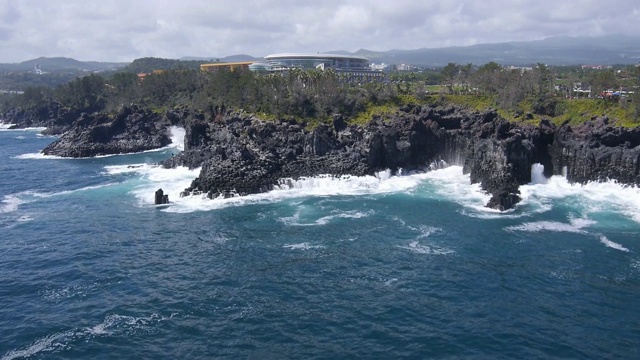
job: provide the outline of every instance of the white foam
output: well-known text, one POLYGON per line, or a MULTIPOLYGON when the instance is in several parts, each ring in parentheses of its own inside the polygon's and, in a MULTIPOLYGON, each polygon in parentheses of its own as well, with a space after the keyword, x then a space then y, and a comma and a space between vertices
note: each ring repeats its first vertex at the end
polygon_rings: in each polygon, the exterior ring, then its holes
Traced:
POLYGON ((547 180, 547 179, 544 175, 544 166, 538 163, 536 163, 532 165, 531 170, 531 178, 532 180, 530 184, 546 184, 547 180))
POLYGON ((320 248, 324 248, 324 246, 320 245, 312 245, 306 242, 302 242, 304 243, 282 245, 285 249, 286 248, 293 250, 307 250, 320 248))
POLYGON ((45 127, 34 127, 26 128, 14 129, 10 129, 11 125, 12 126, 16 124, 0 124, 0 131, 25 131, 29 132, 36 131, 40 132, 45 130, 47 128, 45 127))
POLYGON ((500 216, 504 214, 497 210, 485 207, 486 203, 490 200, 491 196, 482 189, 480 184, 471 184, 469 174, 463 174, 463 168, 459 166, 450 166, 445 168, 426 173, 426 178, 433 184, 437 186, 436 193, 461 205, 468 209, 464 213, 471 216, 482 217, 500 216))
POLYGON ((184 140, 186 132, 184 128, 176 126, 173 126, 169 128, 171 142, 172 142, 171 146, 179 151, 184 151, 184 140))
POLYGON ((15 156, 14 158, 17 159, 41 160, 53 160, 70 159, 59 156, 51 155, 46 155, 42 153, 26 153, 28 154, 23 154, 15 156))
POLYGON ((64 349, 71 340, 75 337, 76 333, 73 331, 66 331, 46 336, 37 340, 26 348, 10 351, 3 356, 0 360, 10 360, 22 358, 28 358, 38 353, 47 352, 64 349))
POLYGON ((107 183, 104 184, 89 186, 72 190, 68 190, 57 192, 50 193, 46 193, 30 192, 34 198, 47 198, 75 193, 99 189, 111 186, 116 185, 116 183, 107 183))
POLYGON ((428 237, 432 234, 441 230, 440 228, 423 225, 422 225, 417 229, 413 229, 420 232, 420 235, 416 238, 419 239, 428 237))
POLYGON ((32 221, 34 218, 31 216, 27 215, 23 215, 18 218, 17 221, 21 223, 32 221))
MULTIPOLYGON (((322 175, 315 177, 307 177, 296 180, 290 179, 284 179, 277 185, 273 191, 239 197, 209 199, 201 195, 179 198, 170 196, 170 200, 175 204, 163 211, 174 212, 183 212, 204 211, 225 208, 231 206, 239 206, 260 203, 271 203, 294 198, 314 196, 363 195, 393 193, 410 191, 422 183, 428 174, 419 174, 404 176, 391 176, 389 170, 372 176, 338 176, 322 175)), ((348 216, 355 217, 370 216, 369 212, 357 213, 338 214, 330 218, 320 219, 320 221, 329 221, 334 218, 348 216)), ((191 183, 185 178, 179 185, 171 187, 178 189, 177 194, 191 183)), ((196 178, 197 173, 189 179, 196 178)), ((147 199, 151 193, 144 195, 147 199)))
POLYGON ((17 194, 15 194, 5 195, 2 204, 5 204, 0 207, 0 213, 9 213, 17 211, 20 205, 26 203, 27 203, 27 201, 17 196, 18 195, 23 194, 21 193, 17 194))
POLYGON ((571 204, 578 206, 582 206, 588 213, 604 211, 613 211, 618 212, 631 219, 640 223, 640 188, 621 185, 614 181, 598 182, 590 182, 586 184, 570 184, 564 176, 552 176, 544 183, 540 183, 524 185, 520 187, 521 196, 523 200, 521 204, 539 204, 551 208, 551 202, 559 199, 572 198, 571 204))
POLYGON ((595 221, 583 218, 570 218, 569 223, 565 223, 553 221, 547 221, 527 222, 520 225, 507 227, 505 230, 510 231, 537 232, 545 231, 558 232, 581 233, 586 233, 585 228, 596 223, 595 221))
POLYGON ((420 254, 439 255, 445 255, 453 253, 454 251, 450 249, 440 247, 425 245, 421 245, 419 241, 413 241, 406 246, 402 246, 398 245, 399 248, 410 250, 412 252, 420 254))
POLYGON ((351 219, 357 219, 364 218, 370 216, 376 212, 372 211, 368 211, 364 212, 360 211, 348 211, 332 215, 324 216, 318 219, 311 223, 300 223, 300 213, 298 210, 293 216, 289 217, 283 217, 278 220, 288 225, 293 226, 309 226, 324 225, 328 224, 333 220, 338 218, 351 219))
MULTIPOLYGON (((139 163, 141 164, 118 165, 104 166, 106 175, 137 174, 141 179, 141 185, 136 186, 131 192, 136 198, 140 206, 153 205, 155 191, 159 188, 163 189, 164 194, 169 195, 169 199, 173 206, 175 203, 189 206, 189 199, 198 197, 180 198, 180 193, 191 184, 192 180, 198 176, 200 171, 199 168, 191 170, 185 167, 180 167, 169 169, 156 165, 139 163)), ((168 212, 172 207, 163 210, 168 212)), ((200 201, 210 201, 201 198, 200 201)))
POLYGON ((621 251, 626 252, 631 251, 620 244, 619 244, 610 240, 606 237, 605 236, 601 236, 600 238, 600 242, 604 244, 605 246, 621 251))
POLYGON ((30 345, 25 348, 10 351, 3 356, 0 360, 11 360, 21 358, 28 358, 40 353, 57 351, 61 350, 68 349, 73 342, 82 341, 87 341, 93 337, 100 336, 111 335, 116 333, 133 334, 139 331, 144 331, 148 328, 156 325, 162 321, 173 318, 174 314, 168 317, 164 317, 157 314, 152 314, 147 317, 138 317, 113 314, 107 316, 102 322, 94 326, 78 329, 64 331, 45 336, 35 341, 30 345))

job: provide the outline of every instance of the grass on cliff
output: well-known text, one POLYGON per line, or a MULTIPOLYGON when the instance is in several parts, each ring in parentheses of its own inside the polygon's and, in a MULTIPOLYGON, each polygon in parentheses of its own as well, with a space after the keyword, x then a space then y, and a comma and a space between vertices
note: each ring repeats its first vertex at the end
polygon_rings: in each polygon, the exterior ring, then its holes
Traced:
MULTIPOLYGON (((640 125, 640 119, 636 118, 632 104, 625 101, 619 103, 598 99, 570 99, 558 98, 556 108, 557 116, 552 116, 536 114, 534 110, 534 100, 526 99, 511 109, 504 109, 499 106, 495 96, 485 95, 459 95, 437 94, 424 96, 420 98, 412 95, 398 95, 388 102, 375 104, 371 103, 366 104, 363 109, 347 119, 347 123, 362 126, 367 124, 375 117, 387 119, 400 112, 401 107, 409 104, 447 106, 453 105, 480 112, 490 109, 495 109, 501 117, 511 122, 526 123, 537 125, 544 118, 548 119, 557 125, 567 122, 573 125, 581 124, 595 117, 607 116, 613 126, 635 127, 640 125)), ((330 116, 308 118, 299 118, 298 121, 305 122, 307 130, 312 130, 321 123, 330 124, 332 120, 330 116)), ((278 116, 262 113, 258 113, 263 120, 277 120, 278 116)))
POLYGON ((624 99, 620 102, 614 102, 602 99, 559 99, 556 108, 556 116, 541 115, 534 112, 534 103, 529 99, 522 101, 513 109, 500 108, 494 97, 490 96, 460 95, 443 95, 443 100, 472 110, 481 111, 489 109, 496 109, 500 116, 509 121, 515 122, 537 124, 545 117, 557 125, 567 122, 573 125, 581 124, 595 117, 607 116, 613 125, 625 127, 635 127, 640 125, 640 119, 636 118, 632 104, 624 99))

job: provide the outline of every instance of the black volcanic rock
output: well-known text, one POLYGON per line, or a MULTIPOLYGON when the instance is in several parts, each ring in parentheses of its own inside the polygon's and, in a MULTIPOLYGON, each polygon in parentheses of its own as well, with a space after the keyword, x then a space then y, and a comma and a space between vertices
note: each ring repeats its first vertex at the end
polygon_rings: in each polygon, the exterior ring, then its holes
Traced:
POLYGON ((136 106, 122 108, 115 116, 111 117, 101 113, 89 114, 83 113, 76 120, 71 128, 59 139, 46 147, 42 152, 47 155, 55 155, 65 157, 90 157, 100 155, 131 153, 160 148, 172 143, 167 134, 168 122, 166 118, 141 109, 136 106))
POLYGON ((566 125, 559 128, 546 119, 537 126, 513 124, 501 119, 496 111, 470 112, 452 107, 441 108, 413 105, 388 118, 375 118, 364 127, 347 125, 339 115, 334 116, 332 125, 321 125, 310 132, 294 121, 266 122, 245 113, 228 113, 214 121, 195 117, 186 123, 185 151, 163 163, 166 167, 185 165, 191 168, 202 167, 201 173, 184 193, 206 193, 210 198, 264 192, 287 183, 282 179, 321 175, 370 175, 383 170, 423 170, 433 163, 443 160, 450 164, 463 165, 463 171, 470 174, 471 182, 480 184, 492 196, 487 206, 502 210, 513 208, 520 201, 519 186, 531 182, 531 166, 536 163, 545 165, 545 175, 560 174, 567 166, 570 181, 584 181, 614 178, 626 184, 639 184, 638 169, 640 150, 639 130, 611 128, 603 118, 574 130, 566 125))
POLYGON ((640 184, 640 128, 629 129, 608 127, 604 119, 600 119, 595 122, 588 122, 575 128, 566 124, 562 126, 555 132, 554 141, 549 150, 553 165, 554 173, 559 174, 566 174, 568 180, 572 182, 585 183, 589 181, 602 181, 610 179, 614 179, 623 184, 640 184))
POLYGON ((68 157, 79 157, 136 152, 164 147, 171 142, 166 133, 169 126, 178 124, 185 126, 185 150, 162 163, 165 167, 186 166, 193 168, 201 167, 201 172, 184 193, 203 193, 213 197, 259 193, 290 184, 286 179, 323 175, 370 175, 389 169, 394 173, 426 170, 431 164, 444 162, 462 166, 472 183, 478 183, 492 196, 487 206, 502 210, 513 208, 520 200, 519 186, 530 182, 532 164, 544 164, 546 176, 565 173, 570 181, 581 182, 615 179, 624 184, 640 185, 640 129, 613 128, 606 118, 595 118, 580 126, 572 127, 567 124, 557 127, 546 119, 537 126, 511 123, 501 118, 495 110, 472 112, 460 108, 419 105, 404 106, 394 115, 373 118, 366 126, 350 125, 337 113, 330 124, 322 124, 310 131, 292 118, 275 121, 264 121, 250 114, 217 108, 209 114, 182 108, 159 115, 134 106, 124 107, 114 116, 97 113, 73 114, 51 104, 46 115, 23 114, 16 110, 12 117, 25 119, 51 117, 46 124, 52 133, 66 131, 61 138, 44 149, 43 153, 68 157))

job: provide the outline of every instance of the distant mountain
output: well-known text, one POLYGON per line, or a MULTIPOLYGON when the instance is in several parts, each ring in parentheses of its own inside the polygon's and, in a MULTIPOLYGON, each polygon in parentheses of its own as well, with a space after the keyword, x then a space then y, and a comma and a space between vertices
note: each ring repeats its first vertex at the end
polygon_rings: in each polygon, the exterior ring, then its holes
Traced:
POLYGON ((600 64, 606 65, 619 64, 636 64, 640 62, 640 37, 620 35, 611 35, 599 37, 554 37, 536 41, 499 43, 495 44, 483 44, 461 47, 427 48, 412 50, 406 50, 372 51, 363 49, 357 51, 352 55, 367 57, 373 62, 377 63, 421 65, 428 66, 443 66, 450 62, 461 64, 471 63, 482 64, 492 61, 505 65, 526 65, 538 63, 553 65, 600 64))
MULTIPOLYGON (((325 53, 360 56, 365 57, 376 63, 405 64, 420 66, 443 66, 450 62, 461 64, 472 63, 478 65, 493 61, 505 65, 529 65, 539 63, 554 65, 600 64, 604 65, 621 64, 640 64, 640 36, 610 35, 600 37, 555 37, 534 41, 511 42, 454 47, 434 48, 426 48, 411 50, 402 50, 374 51, 363 49, 353 52, 341 50, 330 51, 325 53)), ((42 71, 47 72, 66 70, 93 71, 124 69, 131 71, 147 72, 157 69, 188 68, 198 68, 200 63, 216 61, 225 62, 252 61, 260 61, 262 58, 244 54, 239 54, 223 57, 185 57, 178 59, 143 58, 130 63, 79 61, 74 59, 62 57, 49 58, 43 57, 14 64, 0 64, 0 71, 19 71, 24 72, 34 70, 37 63, 42 71)))
POLYGON ((0 70, 5 71, 27 71, 34 70, 37 65, 43 72, 50 72, 64 70, 79 70, 90 71, 113 70, 124 67, 128 63, 102 62, 89 61, 85 62, 76 60, 71 58, 59 57, 47 58, 49 57, 41 57, 39 58, 30 60, 14 64, 0 64, 0 70))
POLYGON ((112 70, 124 67, 127 63, 104 62, 90 61, 79 61, 74 59, 62 57, 54 57, 50 58, 46 57, 39 57, 39 58, 25 61, 15 64, 0 64, 0 70, 9 71, 29 71, 35 69, 37 65, 42 71, 47 72, 65 70, 80 70, 89 71, 112 70))

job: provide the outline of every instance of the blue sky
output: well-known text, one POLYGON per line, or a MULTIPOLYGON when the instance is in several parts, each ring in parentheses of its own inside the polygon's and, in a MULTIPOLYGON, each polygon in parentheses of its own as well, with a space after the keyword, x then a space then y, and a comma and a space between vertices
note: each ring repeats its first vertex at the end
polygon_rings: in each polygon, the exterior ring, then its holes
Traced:
POLYGON ((640 3, 636 0, 619 0, 614 2, 585 0, 563 1, 540 0, 536 1, 511 0, 457 1, 444 0, 423 2, 398 0, 308 1, 283 0, 270 1, 112 0, 91 1, 83 0, 1 0, 0 8, 0 63, 18 62, 42 56, 65 56, 87 61, 127 61, 146 56, 173 58, 189 56, 222 57, 235 54, 249 54, 257 57, 280 52, 324 52, 334 50, 354 51, 363 48, 371 50, 412 49, 540 39, 552 36, 562 36, 622 34, 640 36, 640 3))

